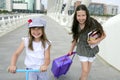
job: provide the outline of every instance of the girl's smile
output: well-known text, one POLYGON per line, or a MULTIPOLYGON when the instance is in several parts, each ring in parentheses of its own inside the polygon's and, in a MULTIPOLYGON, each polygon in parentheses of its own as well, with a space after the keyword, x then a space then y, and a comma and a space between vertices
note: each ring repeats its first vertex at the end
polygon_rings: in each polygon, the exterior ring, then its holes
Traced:
POLYGON ((40 39, 40 37, 41 37, 43 33, 42 34, 42 29, 40 28, 34 27, 36 28, 31 28, 31 35, 36 39, 40 39))
POLYGON ((81 10, 79 11, 77 11, 77 19, 80 25, 86 24, 85 23, 87 16, 85 11, 81 10))

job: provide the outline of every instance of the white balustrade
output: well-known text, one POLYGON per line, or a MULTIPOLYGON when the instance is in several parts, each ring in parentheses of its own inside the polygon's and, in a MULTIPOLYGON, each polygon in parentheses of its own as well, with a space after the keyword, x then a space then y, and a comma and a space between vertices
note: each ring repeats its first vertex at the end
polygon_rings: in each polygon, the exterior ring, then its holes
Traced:
POLYGON ((1 17, 0 22, 0 36, 1 36, 19 27, 25 24, 26 24, 28 19, 36 16, 41 16, 41 14, 21 14, 17 15, 11 15, 7 16, 9 15, 3 16, 1 17))

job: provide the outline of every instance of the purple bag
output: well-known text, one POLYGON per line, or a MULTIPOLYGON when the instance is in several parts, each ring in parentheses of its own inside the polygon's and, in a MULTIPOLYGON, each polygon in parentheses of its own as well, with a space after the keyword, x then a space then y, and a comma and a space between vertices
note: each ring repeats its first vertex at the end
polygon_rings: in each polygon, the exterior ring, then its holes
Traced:
POLYGON ((70 55, 65 55, 60 57, 59 57, 53 60, 52 66, 51 70, 54 76, 54 77, 58 78, 60 76, 64 74, 65 75, 69 69, 72 63, 72 60, 74 56, 73 55, 72 59, 68 56, 70 55))

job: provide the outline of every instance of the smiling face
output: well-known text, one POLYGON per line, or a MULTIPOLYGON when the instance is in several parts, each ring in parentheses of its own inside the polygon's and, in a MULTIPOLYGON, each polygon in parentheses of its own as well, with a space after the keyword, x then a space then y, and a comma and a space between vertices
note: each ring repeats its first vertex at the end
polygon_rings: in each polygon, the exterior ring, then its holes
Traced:
POLYGON ((76 15, 77 19, 77 21, 80 22, 78 23, 82 25, 85 24, 86 18, 87 18, 86 11, 82 10, 78 10, 80 11, 77 11, 77 17, 76 15))
POLYGON ((34 28, 30 28, 30 32, 33 37, 34 37, 34 40, 40 40, 40 38, 43 34, 42 28, 40 27, 32 27, 34 28))

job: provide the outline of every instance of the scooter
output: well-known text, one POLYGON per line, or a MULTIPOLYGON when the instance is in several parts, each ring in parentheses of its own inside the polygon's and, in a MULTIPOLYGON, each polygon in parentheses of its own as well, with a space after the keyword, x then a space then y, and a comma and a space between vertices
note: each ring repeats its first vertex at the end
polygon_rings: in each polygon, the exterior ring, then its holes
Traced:
POLYGON ((40 70, 31 70, 21 69, 17 69, 16 72, 25 72, 26 74, 26 80, 29 80, 29 72, 40 72, 40 70))

